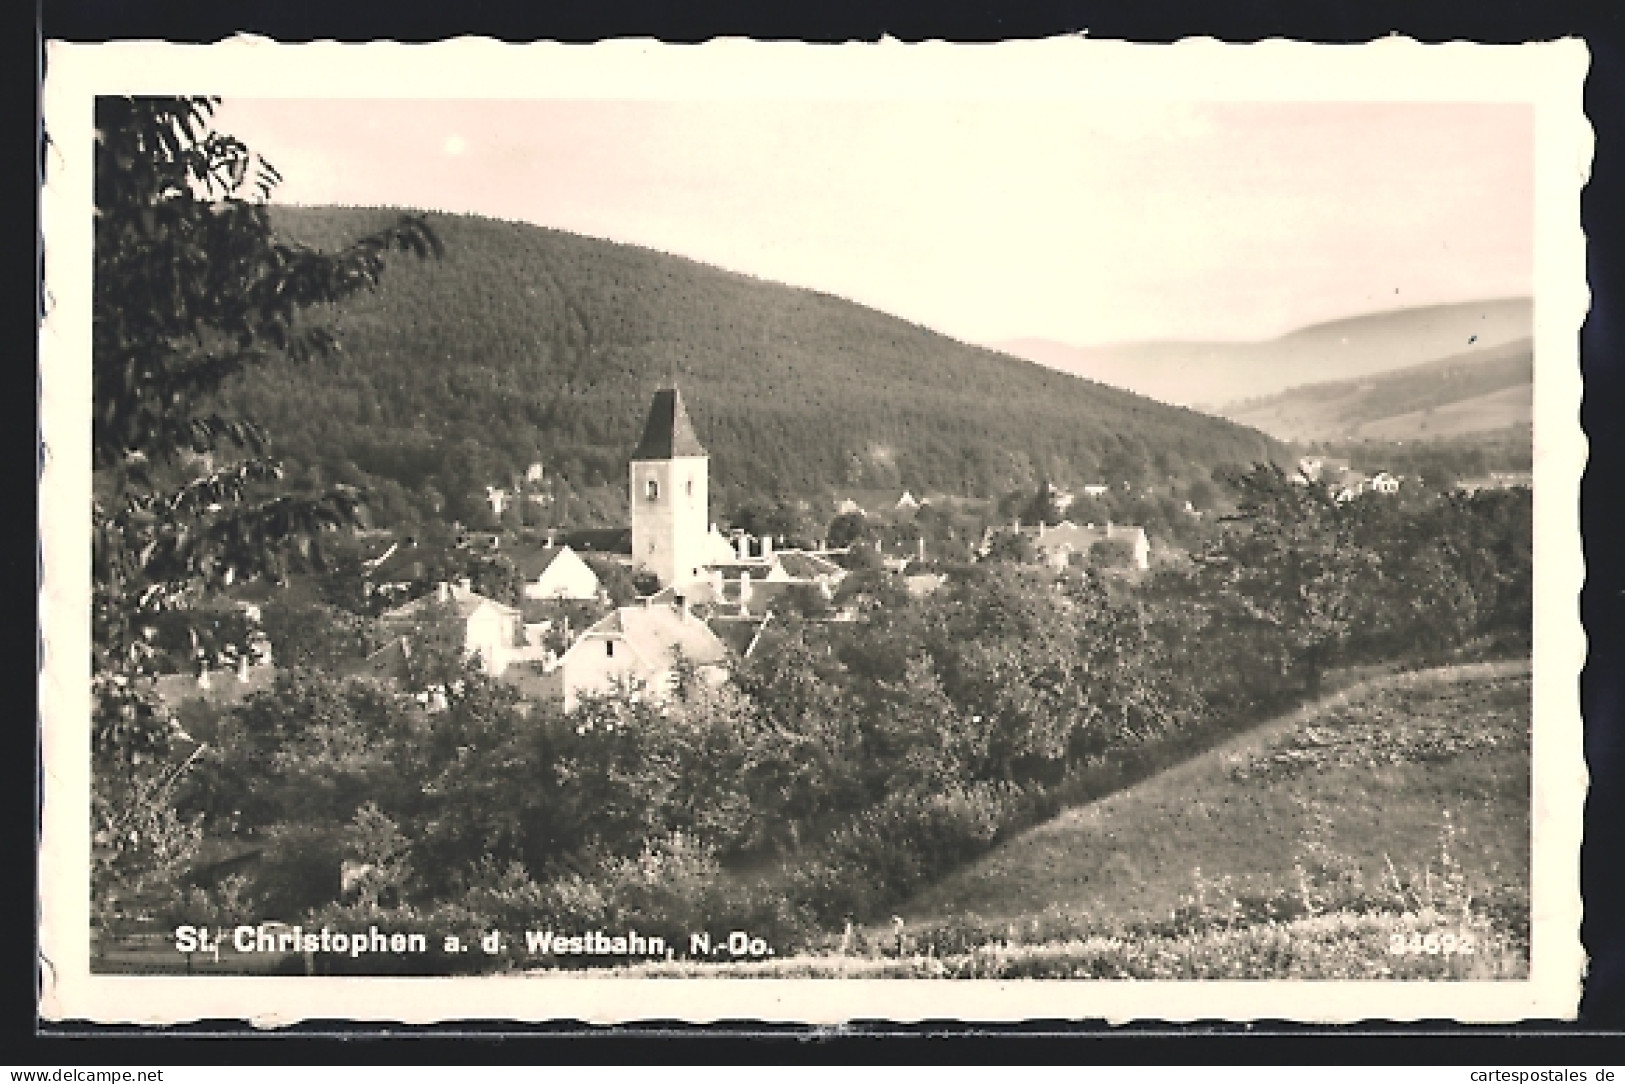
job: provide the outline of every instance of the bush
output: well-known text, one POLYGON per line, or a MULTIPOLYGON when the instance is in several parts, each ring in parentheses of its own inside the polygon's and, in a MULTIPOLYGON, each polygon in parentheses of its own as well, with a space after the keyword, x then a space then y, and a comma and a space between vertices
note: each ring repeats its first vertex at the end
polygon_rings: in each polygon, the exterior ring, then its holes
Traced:
POLYGON ((803 868, 793 880, 794 892, 823 922, 832 923, 848 916, 869 917, 975 855, 982 853, 1027 805, 1020 789, 1007 784, 980 783, 931 794, 904 793, 892 796, 876 806, 854 816, 819 848, 817 860, 803 868))

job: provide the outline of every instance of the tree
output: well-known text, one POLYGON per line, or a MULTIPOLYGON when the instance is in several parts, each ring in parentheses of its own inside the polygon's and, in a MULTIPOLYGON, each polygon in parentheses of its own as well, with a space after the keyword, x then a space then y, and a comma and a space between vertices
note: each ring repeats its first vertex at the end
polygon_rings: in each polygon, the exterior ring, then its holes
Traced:
POLYGON ((1120 569, 1134 567, 1134 547, 1128 542, 1121 539, 1104 539, 1094 543, 1089 549, 1088 558, 1091 567, 1102 569, 1120 569))
POLYGON ((831 520, 826 531, 826 545, 835 548, 843 548, 865 541, 870 533, 865 515, 860 512, 840 514, 831 520))
POLYGON ((1060 508, 1058 492, 1052 482, 1046 481, 1040 485, 1030 501, 1022 509, 1020 515, 1022 522, 1032 524, 1054 525, 1062 522, 1063 514, 1060 508))
POLYGON ((145 632, 159 613, 196 606, 237 580, 284 576, 290 568, 320 564, 322 533, 352 521, 362 495, 346 488, 308 495, 287 492, 264 433, 254 423, 214 411, 211 400, 234 376, 281 359, 298 364, 337 350, 335 337, 300 313, 376 286, 391 250, 439 255, 440 242, 422 219, 410 216, 333 254, 280 242, 273 233, 265 200, 281 178, 270 164, 210 125, 216 99, 104 97, 96 99, 95 274, 93 305, 93 737, 96 861, 92 872, 98 905, 114 906, 118 887, 141 879, 131 872, 164 858, 158 837, 137 827, 168 799, 176 775, 165 762, 178 731, 143 679, 152 670, 153 650, 145 632))
POLYGON ((991 562, 1025 565, 1037 561, 1036 552, 1030 538, 1015 531, 1001 531, 995 532, 989 543, 986 559, 991 562))
POLYGON ((1339 502, 1325 484, 1292 482, 1276 465, 1260 464, 1225 479, 1234 490, 1238 511, 1199 560, 1199 572, 1210 596, 1218 597, 1243 624, 1251 623, 1274 636, 1284 669, 1301 673, 1308 691, 1318 692, 1321 676, 1353 632, 1364 606, 1376 555, 1356 540, 1357 511, 1350 502, 1339 502))

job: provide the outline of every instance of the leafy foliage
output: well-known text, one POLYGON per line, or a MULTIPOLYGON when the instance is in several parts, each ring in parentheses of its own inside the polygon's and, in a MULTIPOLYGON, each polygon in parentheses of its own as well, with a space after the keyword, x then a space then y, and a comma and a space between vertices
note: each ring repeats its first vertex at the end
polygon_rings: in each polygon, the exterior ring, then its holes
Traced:
MULTIPOLYGON (((166 759, 178 733, 144 678, 157 668, 161 651, 152 641, 160 615, 194 606, 235 582, 320 562, 321 531, 350 520, 359 495, 351 490, 299 495, 283 491, 263 430, 214 405, 222 384, 275 357, 303 362, 336 346, 331 329, 299 320, 303 311, 377 285, 387 252, 439 253, 439 242, 423 220, 409 217, 330 253, 276 239, 264 202, 279 175, 238 140, 210 129, 213 99, 97 98, 95 274, 93 305, 93 741, 97 854, 98 898, 113 901, 115 882, 130 890, 142 877, 118 858, 146 845, 153 863, 164 865, 175 831, 156 825, 144 834, 130 825, 151 820, 175 779, 166 759)), ((247 646, 214 642, 215 661, 247 646)))
POLYGON ((1353 526, 1357 512, 1350 502, 1341 502, 1321 483, 1289 479, 1278 467, 1260 465, 1230 479, 1239 496, 1234 526, 1205 554, 1201 564, 1205 593, 1222 601, 1231 620, 1263 627, 1285 650, 1281 668, 1302 668, 1312 689, 1317 687, 1320 675, 1352 634, 1364 601, 1362 577, 1375 566, 1373 554, 1353 542, 1353 526))

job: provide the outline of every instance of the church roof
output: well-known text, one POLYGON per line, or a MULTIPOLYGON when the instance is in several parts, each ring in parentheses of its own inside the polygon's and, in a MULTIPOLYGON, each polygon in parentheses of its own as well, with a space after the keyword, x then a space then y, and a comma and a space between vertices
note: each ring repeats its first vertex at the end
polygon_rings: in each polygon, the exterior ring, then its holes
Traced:
POLYGON ((675 388, 657 390, 640 442, 630 458, 634 460, 657 460, 685 456, 704 456, 708 454, 700 443, 679 391, 675 388))

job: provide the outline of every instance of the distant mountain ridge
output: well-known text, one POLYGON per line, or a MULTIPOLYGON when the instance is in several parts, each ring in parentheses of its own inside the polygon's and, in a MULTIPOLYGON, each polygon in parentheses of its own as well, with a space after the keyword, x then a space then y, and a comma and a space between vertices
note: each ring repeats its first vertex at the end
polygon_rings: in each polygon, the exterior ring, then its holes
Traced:
POLYGON ((1410 308, 1367 314, 1309 326, 1271 340, 1256 342, 1148 342, 1079 347, 1041 339, 1015 339, 989 344, 994 349, 1169 403, 1217 413, 1220 405, 1275 394, 1295 386, 1357 378, 1527 338, 1533 334, 1533 301, 1527 297, 1410 308))
MULTIPOLYGON (((436 213, 428 218, 445 243, 444 261, 392 261, 380 289, 321 317, 335 325, 349 361, 255 371, 223 393, 229 407, 265 424, 290 462, 382 490, 397 504, 444 504, 448 518, 474 494, 540 461, 550 479, 624 494, 626 464, 655 389, 676 379, 711 459, 715 492, 807 495, 854 486, 990 495, 1043 478, 1079 481, 1129 477, 1205 479, 1216 465, 1273 457, 1280 448, 1258 432, 956 341, 847 300, 759 280, 654 251, 522 224, 436 213)), ((370 209, 275 207, 272 218, 280 234, 323 248, 335 247, 399 212, 370 209)))
POLYGON ((1359 379, 1303 385, 1276 395, 1227 405, 1220 412, 1225 416, 1290 441, 1439 439, 1530 424, 1533 405, 1533 340, 1526 338, 1359 379))

